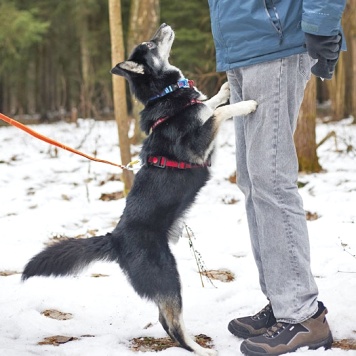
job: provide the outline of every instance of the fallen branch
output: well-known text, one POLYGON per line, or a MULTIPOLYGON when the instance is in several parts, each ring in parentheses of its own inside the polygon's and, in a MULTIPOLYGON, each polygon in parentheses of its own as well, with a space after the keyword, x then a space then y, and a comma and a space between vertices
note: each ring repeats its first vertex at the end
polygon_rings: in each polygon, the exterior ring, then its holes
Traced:
POLYGON ((320 148, 318 147, 320 146, 326 142, 329 138, 334 137, 335 144, 336 150, 338 150, 337 147, 337 136, 335 132, 336 131, 333 131, 329 132, 318 144, 317 142, 316 148, 320 148))

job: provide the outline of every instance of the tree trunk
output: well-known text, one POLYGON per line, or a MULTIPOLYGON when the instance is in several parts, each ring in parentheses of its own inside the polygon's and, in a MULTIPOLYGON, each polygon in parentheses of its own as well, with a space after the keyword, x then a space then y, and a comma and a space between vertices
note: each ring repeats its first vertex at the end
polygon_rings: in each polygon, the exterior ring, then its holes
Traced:
POLYGON ((350 17, 348 23, 350 28, 347 45, 350 58, 350 67, 348 70, 348 77, 350 77, 350 91, 349 95, 350 99, 350 112, 353 117, 353 123, 356 124, 356 0, 349 0, 347 6, 348 6, 346 10, 349 12, 350 17))
POLYGON ((34 59, 31 59, 28 64, 27 75, 26 90, 27 88, 27 110, 26 110, 28 114, 32 115, 36 113, 36 94, 35 96, 36 90, 36 64, 34 59))
POLYGON ((92 82, 91 78, 94 76, 90 73, 91 67, 91 58, 89 44, 90 39, 88 18, 89 16, 89 5, 87 1, 80 0, 76 0, 74 8, 74 13, 75 15, 77 32, 79 37, 80 58, 81 66, 81 75, 80 98, 80 115, 84 118, 89 118, 92 114, 92 107, 90 94, 91 92, 92 82))
MULTIPOLYGON (((137 44, 148 40, 153 35, 157 28, 159 23, 159 0, 131 0, 130 15, 128 39, 127 44, 129 54, 137 44)), ((143 106, 132 94, 131 98, 132 108, 132 115, 135 120, 135 126, 133 142, 137 144, 143 140, 145 134, 140 130, 139 119, 139 113, 143 110, 143 106)))
POLYGON ((87 20, 84 14, 83 16, 80 28, 80 36, 79 43, 80 41, 81 61, 82 80, 81 87, 81 114, 83 118, 87 118, 91 116, 90 99, 90 55, 88 45, 88 35, 87 20))
MULTIPOLYGON (((118 126, 119 144, 122 164, 126 165, 131 161, 130 144, 128 135, 129 125, 127 112, 126 93, 126 86, 125 79, 120 76, 113 75, 112 79, 113 87, 113 94, 115 117, 118 126)), ((113 67, 118 63, 124 60, 124 50, 121 7, 121 0, 109 0, 109 20, 110 26, 111 48, 112 52, 111 57, 113 67)), ((133 181, 133 173, 127 170, 123 170, 124 195, 126 195, 131 189, 133 181)))
MULTIPOLYGON (((341 120, 345 118, 345 114, 347 110, 346 86, 350 86, 350 81, 348 76, 346 75, 346 71, 349 72, 348 67, 348 62, 349 52, 341 52, 332 80, 328 81, 327 80, 327 84, 330 96, 331 104, 331 119, 337 121, 341 120)), ((346 41, 349 36, 350 31, 352 24, 350 24, 350 3, 348 3, 343 16, 342 21, 343 26, 344 30, 344 36, 343 40, 346 41)))
MULTIPOLYGON (((356 33, 355 33, 352 38, 352 42, 350 43, 350 47, 352 47, 352 61, 353 65, 352 72, 353 79, 352 84, 352 89, 350 94, 351 98, 352 105, 351 110, 351 114, 353 117, 353 123, 356 124, 356 33)), ((356 17, 355 15, 355 20, 353 21, 356 21, 356 17)))
POLYGON ((298 157, 299 171, 312 172, 319 172, 321 169, 318 159, 316 149, 316 137, 315 133, 316 123, 316 78, 313 76, 308 83, 305 92, 304 97, 299 114, 297 128, 294 137, 298 157))

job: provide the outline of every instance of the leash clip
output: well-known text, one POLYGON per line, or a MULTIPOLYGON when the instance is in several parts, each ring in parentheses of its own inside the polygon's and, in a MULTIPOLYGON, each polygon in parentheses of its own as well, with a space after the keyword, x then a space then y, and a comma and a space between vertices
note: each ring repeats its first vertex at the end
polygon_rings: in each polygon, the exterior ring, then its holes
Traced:
POLYGON ((122 167, 127 170, 133 171, 137 169, 140 169, 142 165, 142 164, 138 167, 133 167, 137 164, 141 162, 140 160, 136 160, 129 162, 126 166, 122 167))

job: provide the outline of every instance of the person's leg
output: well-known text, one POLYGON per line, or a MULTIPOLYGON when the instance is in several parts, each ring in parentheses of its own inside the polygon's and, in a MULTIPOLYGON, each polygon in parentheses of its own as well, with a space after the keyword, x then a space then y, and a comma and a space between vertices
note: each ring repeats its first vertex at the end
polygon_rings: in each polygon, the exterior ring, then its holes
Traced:
MULTIPOLYGON (((256 220, 254 205, 252 199, 252 188, 247 165, 246 154, 247 156, 245 137, 245 120, 252 120, 251 115, 243 117, 234 117, 235 131, 236 156, 237 172, 237 184, 238 186, 244 194, 246 211, 251 241, 252 249, 259 274, 259 280, 262 292, 268 297, 264 279, 264 275, 260 253, 258 228, 256 220)), ((243 81, 241 69, 231 71, 227 72, 230 86, 230 99, 231 103, 242 101, 244 97, 242 87, 243 81)), ((257 108, 257 112, 254 116, 259 114, 260 108, 257 108)))
POLYGON ((270 62, 228 71, 232 102, 252 99, 257 101, 259 107, 255 113, 235 120, 236 134, 237 184, 246 196, 246 209, 253 252, 259 272, 261 289, 271 302, 274 314, 277 320, 294 323, 299 323, 309 318, 317 312, 317 301, 318 291, 310 267, 309 241, 304 210, 297 186, 298 164, 293 138, 299 110, 310 71, 311 62, 307 54, 302 54, 270 62))

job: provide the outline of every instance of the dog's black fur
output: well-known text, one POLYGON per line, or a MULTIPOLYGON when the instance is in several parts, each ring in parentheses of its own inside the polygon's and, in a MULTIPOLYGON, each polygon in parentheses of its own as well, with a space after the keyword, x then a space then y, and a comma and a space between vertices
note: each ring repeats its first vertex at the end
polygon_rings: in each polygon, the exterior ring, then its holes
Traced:
POLYGON ((256 103, 251 101, 215 108, 228 100, 229 92, 228 85, 224 86, 216 96, 206 102, 190 104, 192 99, 206 99, 195 87, 178 89, 166 95, 150 99, 160 94, 164 89, 182 78, 182 72, 168 63, 169 52, 174 38, 174 33, 170 27, 163 24, 151 40, 137 46, 127 61, 119 63, 111 72, 123 76, 129 81, 131 90, 145 106, 141 114, 141 128, 148 134, 153 124, 161 117, 169 117, 166 121, 157 126, 144 142, 140 156, 144 164, 136 175, 132 189, 127 197, 126 206, 119 222, 114 231, 106 235, 85 239, 70 239, 48 247, 30 260, 26 266, 22 276, 23 280, 36 276, 60 276, 76 274, 93 261, 102 260, 117 262, 124 271, 136 292, 141 296, 155 302, 159 309, 159 320, 168 334, 184 348, 204 356, 216 355, 215 351, 202 348, 192 340, 185 331, 182 316, 182 304, 180 279, 175 260, 170 250, 169 240, 179 237, 180 222, 187 210, 192 204, 198 192, 205 184, 209 178, 209 168, 203 164, 209 160, 213 147, 213 143, 218 127, 222 121, 231 116, 247 114, 256 108, 256 103), (162 156, 178 162, 188 162, 202 166, 188 169, 168 168, 159 168, 146 162, 149 156, 162 156))

